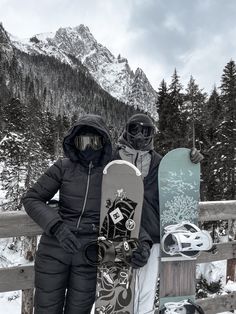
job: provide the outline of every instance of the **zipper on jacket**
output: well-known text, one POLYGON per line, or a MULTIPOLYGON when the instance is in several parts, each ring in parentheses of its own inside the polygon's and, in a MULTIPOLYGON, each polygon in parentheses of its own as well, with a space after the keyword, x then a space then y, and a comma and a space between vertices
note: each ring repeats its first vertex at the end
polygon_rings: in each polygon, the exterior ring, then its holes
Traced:
POLYGON ((138 152, 135 158, 134 164, 137 168, 137 162, 139 155, 139 154, 138 152))
POLYGON ((77 222, 76 228, 77 230, 78 231, 82 216, 83 216, 85 209, 87 201, 88 196, 88 192, 90 183, 91 170, 93 167, 92 160, 89 164, 89 167, 87 181, 86 190, 83 206, 81 214, 77 222))

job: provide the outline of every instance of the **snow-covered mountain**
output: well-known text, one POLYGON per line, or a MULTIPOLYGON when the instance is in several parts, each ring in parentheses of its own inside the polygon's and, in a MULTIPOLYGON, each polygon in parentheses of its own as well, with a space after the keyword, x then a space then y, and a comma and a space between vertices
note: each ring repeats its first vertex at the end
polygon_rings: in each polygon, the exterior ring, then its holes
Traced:
POLYGON ((89 28, 83 25, 72 28, 71 27, 61 28, 55 33, 38 34, 28 39, 21 40, 11 36, 11 40, 14 46, 23 51, 30 54, 41 54, 53 56, 63 62, 69 64, 73 67, 74 65, 72 59, 68 56, 72 56, 78 59, 89 71, 99 85, 114 97, 128 104, 139 108, 144 111, 149 112, 153 118, 157 119, 156 106, 157 93, 151 85, 143 71, 139 67, 134 73, 128 64, 128 60, 120 56, 116 57, 105 47, 96 41, 89 28))
MULTIPOLYGON (((9 64, 11 61, 13 57, 13 48, 11 42, 7 33, 3 27, 1 23, 0 24, 0 34, 1 52, 0 57, 2 64, 9 64)), ((2 66, 1 70, 2 78, 4 77, 5 81, 5 84, 8 85, 8 83, 10 80, 9 73, 2 66)))

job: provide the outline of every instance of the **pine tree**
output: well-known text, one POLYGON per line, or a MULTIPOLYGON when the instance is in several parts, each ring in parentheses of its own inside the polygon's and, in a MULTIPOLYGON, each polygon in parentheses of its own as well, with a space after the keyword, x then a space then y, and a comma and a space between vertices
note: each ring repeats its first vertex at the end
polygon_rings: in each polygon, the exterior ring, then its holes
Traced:
POLYGON ((28 189, 45 169, 48 165, 50 160, 50 156, 47 151, 43 150, 43 146, 42 143, 45 139, 44 134, 46 122, 42 107, 38 100, 33 96, 35 92, 32 92, 32 98, 30 98, 29 103, 27 107, 27 129, 24 134, 25 138, 25 161, 24 163, 26 171, 25 189, 28 189))
POLYGON ((7 126, 5 134, 8 132, 18 132, 22 133, 24 131, 25 127, 25 107, 23 103, 21 102, 19 98, 12 98, 11 100, 4 105, 3 104, 2 111, 2 118, 4 122, 5 126, 6 124, 7 126))
POLYGON ((166 130, 168 129, 167 118, 166 118, 168 114, 168 105, 167 107, 168 102, 168 98, 169 96, 167 90, 167 85, 166 83, 163 79, 158 90, 157 105, 157 112, 159 117, 158 124, 158 132, 156 138, 155 136, 154 144, 156 148, 156 149, 159 153, 163 154, 167 151, 167 147, 166 147, 164 135, 166 130))
POLYGON ((165 104, 168 98, 167 87, 167 85, 165 81, 163 79, 158 90, 157 106, 157 110, 159 118, 158 125, 160 131, 164 131, 166 127, 165 110, 165 104))
POLYGON ((28 127, 24 124, 25 118, 25 106, 21 103, 19 99, 12 99, 5 107, 3 120, 5 121, 4 136, 0 143, 0 149, 1 153, 0 160, 4 166, 2 171, 0 174, 0 179, 2 182, 3 189, 5 190, 7 202, 4 204, 3 209, 6 210, 15 210, 20 209, 21 198, 24 191, 24 186, 22 183, 24 180, 24 173, 25 141, 24 132, 26 127, 28 127))
POLYGON ((186 141, 185 145, 188 147, 192 145, 191 140, 192 140, 193 132, 195 132, 196 139, 199 143, 199 146, 204 143, 205 134, 204 133, 205 129, 204 124, 206 120, 204 114, 207 95, 202 91, 196 83, 194 78, 191 76, 188 84, 186 89, 186 93, 184 97, 184 103, 182 107, 182 118, 184 122, 185 126, 185 131, 186 141))
POLYGON ((165 85, 163 81, 159 91, 160 103, 161 108, 159 110, 160 114, 158 138, 159 151, 162 153, 165 153, 170 150, 182 146, 184 132, 181 117, 181 109, 183 105, 183 94, 181 93, 182 87, 176 69, 173 74, 171 83, 167 91, 165 89, 165 85))
POLYGON ((236 67, 235 63, 232 59, 224 68, 220 86, 221 94, 220 99, 223 111, 222 117, 216 134, 218 141, 216 144, 216 150, 219 157, 217 164, 217 174, 221 181, 222 187, 222 192, 221 199, 235 199, 236 195, 236 184, 235 180, 236 172, 236 106, 236 67))
POLYGON ((25 178, 24 176, 25 172, 24 165, 24 154, 25 150, 24 143, 24 136, 13 132, 9 132, 4 138, 1 142, 0 149, 2 153, 2 161, 4 166, 2 171, 0 174, 0 180, 2 183, 2 187, 6 194, 6 201, 2 208, 4 210, 19 210, 21 207, 21 198, 24 191, 25 191, 23 183, 25 178))
POLYGON ((221 104, 220 97, 216 87, 214 87, 206 106, 207 110, 205 114, 206 126, 207 140, 206 147, 204 151, 205 160, 202 164, 203 172, 204 175, 202 176, 203 180, 204 189, 203 193, 204 199, 210 201, 217 200, 221 200, 221 188, 220 179, 218 175, 218 167, 217 165, 221 155, 219 154, 220 150, 217 149, 219 144, 219 140, 217 135, 220 124, 222 120, 223 109, 221 104))

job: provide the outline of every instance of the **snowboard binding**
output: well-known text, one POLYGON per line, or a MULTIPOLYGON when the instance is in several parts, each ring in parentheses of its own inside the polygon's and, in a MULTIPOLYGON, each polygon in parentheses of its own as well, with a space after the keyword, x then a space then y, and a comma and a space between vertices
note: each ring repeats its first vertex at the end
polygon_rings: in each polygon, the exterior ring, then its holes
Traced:
POLYGON ((211 249, 213 244, 212 239, 208 231, 198 229, 199 227, 192 223, 185 221, 178 224, 166 226, 164 229, 164 235, 161 241, 163 251, 167 254, 172 256, 180 254, 185 257, 193 258, 197 257, 200 253, 200 251, 207 251, 211 249))
POLYGON ((98 240, 90 242, 84 249, 84 255, 88 263, 92 266, 100 266, 106 264, 113 264, 117 262, 121 262, 127 264, 129 264, 133 253, 138 247, 140 244, 138 239, 130 238, 132 239, 120 239, 122 240, 117 239, 112 241, 102 236, 98 238, 98 240), (95 248, 98 256, 96 261, 91 258, 91 254, 88 252, 93 248, 95 248))
POLYGON ((159 314, 175 314, 179 313, 186 314, 196 314, 196 313, 200 314, 204 314, 204 312, 202 308, 189 299, 187 300, 185 300, 177 302, 170 302, 166 303, 160 311, 159 314))

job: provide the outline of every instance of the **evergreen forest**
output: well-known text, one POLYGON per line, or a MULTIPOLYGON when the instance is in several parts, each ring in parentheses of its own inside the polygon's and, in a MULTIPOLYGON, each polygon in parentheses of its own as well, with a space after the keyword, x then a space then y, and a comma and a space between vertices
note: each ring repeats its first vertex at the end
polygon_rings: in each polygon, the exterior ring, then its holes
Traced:
MULTIPOLYGON (((103 90, 93 79, 85 67, 77 60, 73 60, 74 67, 62 63, 53 57, 41 55, 30 55, 16 49, 1 37, 2 44, 0 48, 0 184, 6 200, 0 207, 4 210, 18 210, 22 208, 21 199, 22 195, 54 160, 63 155, 61 144, 64 136, 71 125, 82 115, 88 113, 100 114, 106 121, 112 135, 113 145, 116 142, 128 118, 139 110, 119 101, 103 90)), ((158 88, 157 107, 159 120, 155 121, 157 128, 155 139, 155 150, 163 155, 173 148, 184 147, 192 148, 194 144, 204 156, 202 163, 201 200, 206 201, 235 199, 236 189, 235 179, 236 171, 236 63, 231 59, 223 70, 220 87, 215 86, 209 95, 200 88, 192 75, 185 90, 176 69, 168 86, 164 79, 158 88)))

